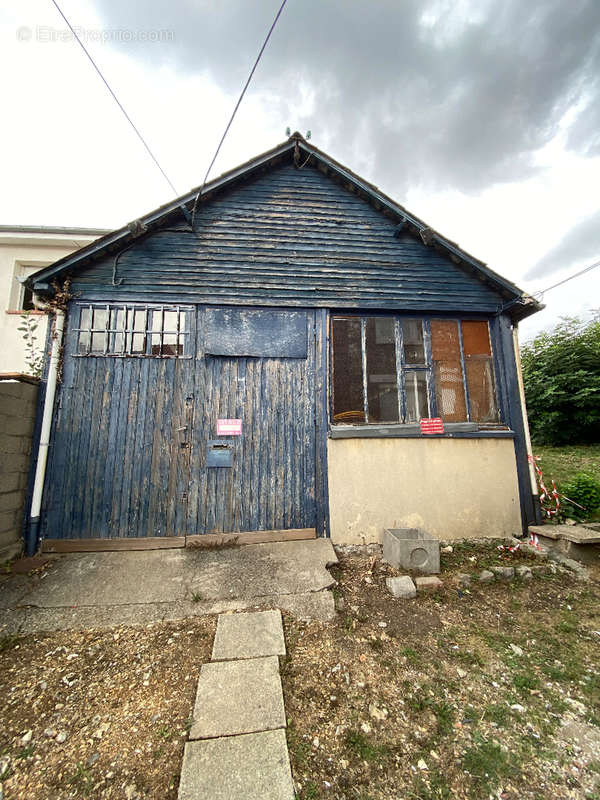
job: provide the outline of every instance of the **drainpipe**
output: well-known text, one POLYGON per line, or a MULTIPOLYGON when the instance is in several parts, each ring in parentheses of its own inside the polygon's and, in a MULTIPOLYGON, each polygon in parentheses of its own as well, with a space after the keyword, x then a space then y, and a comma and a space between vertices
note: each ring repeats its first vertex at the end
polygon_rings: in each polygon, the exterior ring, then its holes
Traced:
MULTIPOLYGON (((539 495, 536 476, 532 460, 533 454, 526 405, 525 394, 518 338, 518 325, 514 322, 513 329, 513 342, 514 352, 517 369, 517 376, 525 437, 526 448, 528 456, 528 463, 531 487, 531 491, 534 498, 534 505, 537 517, 539 508, 538 495, 539 495)), ((537 522, 541 521, 538 518, 537 522)))
POLYGON ((52 420, 58 373, 63 337, 65 313, 62 309, 55 309, 54 330, 52 334, 52 345, 48 373, 36 467, 26 545, 27 555, 33 555, 37 549, 39 537, 40 517, 52 420))

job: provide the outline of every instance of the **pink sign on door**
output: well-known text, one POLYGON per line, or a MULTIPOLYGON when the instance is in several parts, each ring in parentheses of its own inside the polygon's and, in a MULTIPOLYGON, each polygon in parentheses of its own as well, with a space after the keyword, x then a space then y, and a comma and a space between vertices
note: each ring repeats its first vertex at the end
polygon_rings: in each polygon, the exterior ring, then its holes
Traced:
POLYGON ((242 419, 217 419, 217 436, 239 436, 242 432, 242 419))

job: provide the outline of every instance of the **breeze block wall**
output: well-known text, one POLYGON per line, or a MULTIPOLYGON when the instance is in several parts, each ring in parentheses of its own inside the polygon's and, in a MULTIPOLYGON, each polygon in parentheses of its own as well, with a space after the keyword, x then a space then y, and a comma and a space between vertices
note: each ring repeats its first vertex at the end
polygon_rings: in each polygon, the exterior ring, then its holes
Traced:
POLYGON ((37 407, 38 381, 27 376, 16 376, 8 379, 0 375, 0 563, 20 553, 22 549, 22 522, 25 503, 35 417, 37 407))

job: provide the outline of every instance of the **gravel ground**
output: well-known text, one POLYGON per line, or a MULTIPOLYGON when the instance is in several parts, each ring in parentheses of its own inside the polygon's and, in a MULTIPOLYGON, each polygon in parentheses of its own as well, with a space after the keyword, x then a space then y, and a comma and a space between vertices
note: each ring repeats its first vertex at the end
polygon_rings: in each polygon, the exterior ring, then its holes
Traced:
POLYGON ((147 627, 0 637, 0 794, 6 800, 58 800, 83 797, 128 800, 152 798, 176 799, 184 743, 187 735, 200 665, 209 660, 215 622, 213 616, 172 623, 153 624, 147 627))
POLYGON ((587 584, 559 570, 528 579, 459 588, 453 582, 454 575, 493 566, 538 564, 530 555, 498 550, 496 545, 468 543, 442 555, 443 592, 410 600, 394 600, 385 589, 385 578, 397 573, 376 555, 342 554, 336 591, 339 614, 335 624, 300 623, 286 616, 287 657, 283 673, 291 760, 298 796, 302 800, 325 798, 344 800, 420 799, 425 800, 501 798, 505 800, 600 798, 600 585, 597 570, 587 584))

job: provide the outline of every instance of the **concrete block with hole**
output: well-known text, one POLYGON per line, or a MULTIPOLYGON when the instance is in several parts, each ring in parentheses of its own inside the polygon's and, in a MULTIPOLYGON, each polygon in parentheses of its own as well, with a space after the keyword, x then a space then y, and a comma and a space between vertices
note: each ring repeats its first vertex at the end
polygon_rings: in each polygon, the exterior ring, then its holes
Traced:
POLYGON ((409 569, 431 574, 440 572, 440 550, 439 541, 422 529, 412 528, 402 528, 398 529, 385 529, 383 537, 383 559, 397 569, 409 569))

